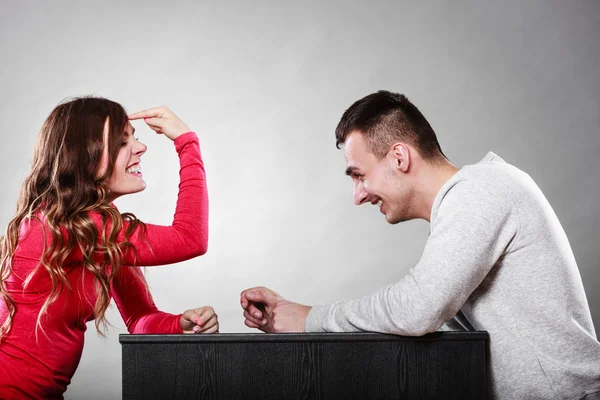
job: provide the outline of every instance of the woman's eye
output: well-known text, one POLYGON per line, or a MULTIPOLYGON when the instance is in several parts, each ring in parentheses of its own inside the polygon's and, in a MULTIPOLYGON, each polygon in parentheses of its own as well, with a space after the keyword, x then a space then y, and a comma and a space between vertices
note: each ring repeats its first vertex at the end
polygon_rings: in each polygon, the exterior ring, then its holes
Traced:
POLYGON ((125 147, 127 145, 127 141, 123 141, 125 142, 121 142, 121 147, 125 147))

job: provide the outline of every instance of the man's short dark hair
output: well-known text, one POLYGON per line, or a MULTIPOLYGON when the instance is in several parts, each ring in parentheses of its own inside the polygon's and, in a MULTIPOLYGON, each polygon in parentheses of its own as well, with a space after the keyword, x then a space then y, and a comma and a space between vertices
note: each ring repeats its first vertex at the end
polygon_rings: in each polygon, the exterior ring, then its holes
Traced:
POLYGON ((403 142, 410 144, 417 149, 423 159, 430 162, 435 163, 445 158, 439 144, 435 133, 426 119, 417 108, 404 95, 382 90, 369 95, 353 103, 344 113, 336 129, 336 145, 338 149, 344 143, 348 135, 355 131, 362 134, 370 150, 375 154, 378 159, 382 159, 387 154, 394 143, 403 142))

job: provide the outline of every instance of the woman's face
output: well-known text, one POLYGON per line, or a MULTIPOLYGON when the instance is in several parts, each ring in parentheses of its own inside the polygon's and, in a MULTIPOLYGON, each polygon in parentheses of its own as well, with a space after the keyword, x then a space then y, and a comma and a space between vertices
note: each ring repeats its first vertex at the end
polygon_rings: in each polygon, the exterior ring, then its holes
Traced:
MULTIPOLYGON (((113 171, 107 181, 107 185, 110 191, 110 202, 123 195, 143 191, 147 185, 142 178, 141 165, 140 167, 141 156, 146 152, 146 146, 137 140, 134 136, 135 130, 128 121, 123 135, 120 149, 116 159, 113 171)), ((104 148, 100 165, 98 171, 98 175, 101 175, 106 169, 108 162, 107 148, 108 132, 108 124, 106 122, 104 132, 104 148)))

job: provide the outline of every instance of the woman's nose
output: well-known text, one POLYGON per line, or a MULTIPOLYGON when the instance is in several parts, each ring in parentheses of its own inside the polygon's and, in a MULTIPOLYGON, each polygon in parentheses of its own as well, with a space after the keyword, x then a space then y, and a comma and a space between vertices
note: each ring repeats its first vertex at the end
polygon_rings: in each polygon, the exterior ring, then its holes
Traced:
POLYGON ((140 156, 145 153, 146 149, 147 151, 147 146, 141 142, 136 140, 136 143, 134 147, 134 154, 140 156))

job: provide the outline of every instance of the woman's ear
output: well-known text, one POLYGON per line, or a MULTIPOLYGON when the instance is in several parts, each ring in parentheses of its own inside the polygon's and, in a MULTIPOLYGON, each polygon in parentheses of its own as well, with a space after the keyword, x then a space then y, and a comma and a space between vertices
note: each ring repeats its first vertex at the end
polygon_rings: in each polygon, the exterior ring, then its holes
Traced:
POLYGON ((405 173, 408 171, 410 164, 410 153, 409 149, 405 144, 401 143, 395 143, 391 149, 391 154, 393 158, 395 167, 402 172, 405 173))

